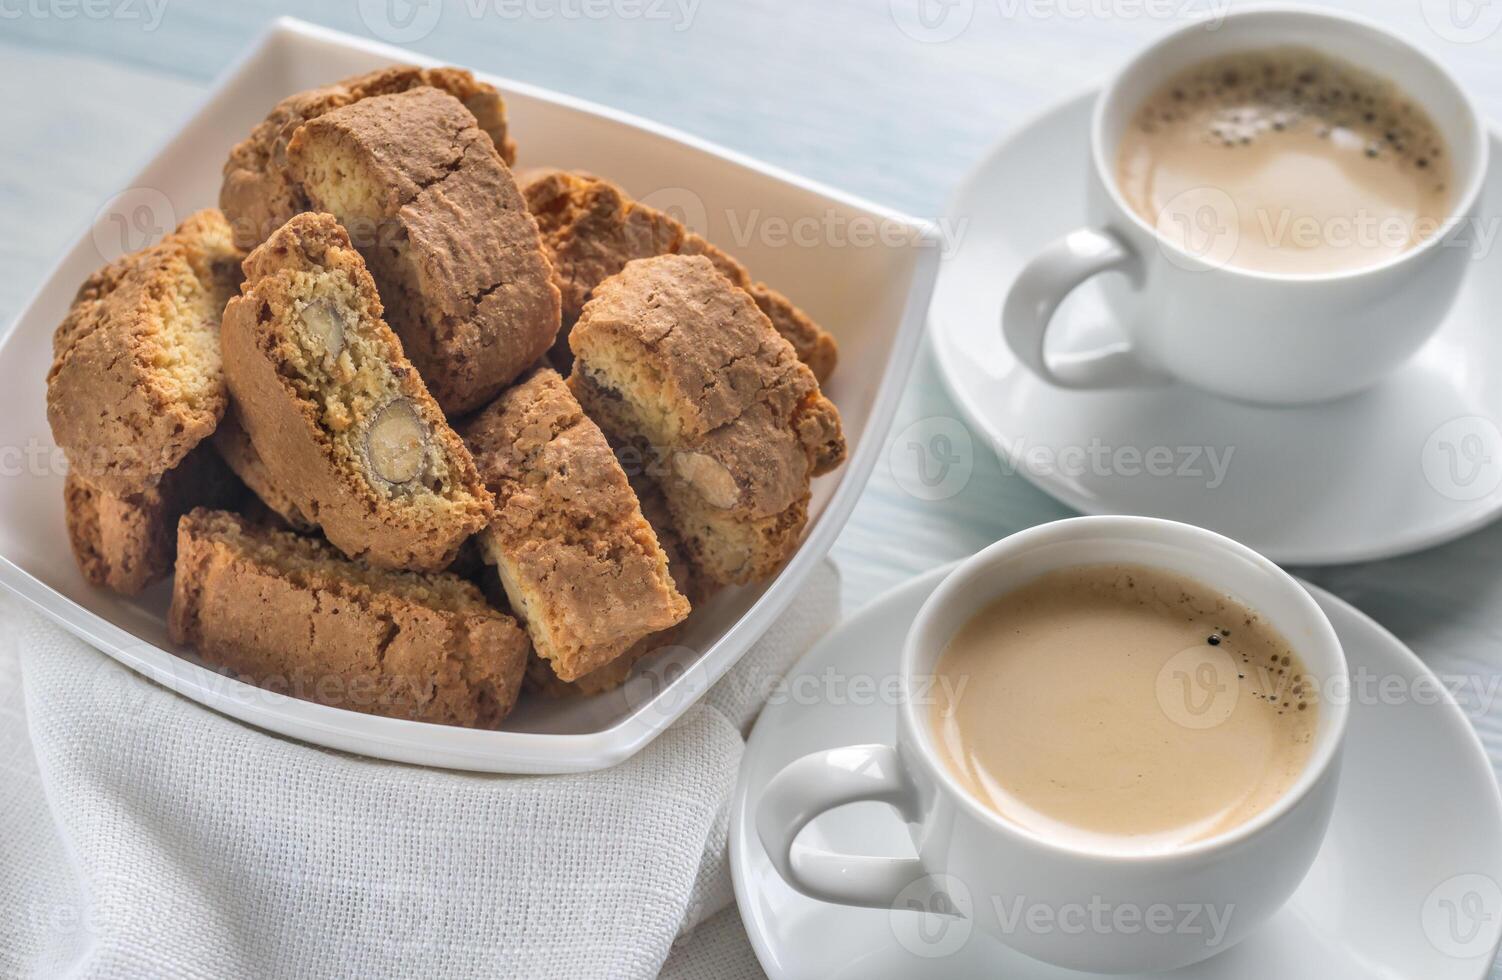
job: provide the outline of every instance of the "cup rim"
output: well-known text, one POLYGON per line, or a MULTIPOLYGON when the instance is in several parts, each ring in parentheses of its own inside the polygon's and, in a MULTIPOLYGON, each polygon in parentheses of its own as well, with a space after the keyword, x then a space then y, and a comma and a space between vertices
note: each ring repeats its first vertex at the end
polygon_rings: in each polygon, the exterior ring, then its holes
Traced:
MULTIPOLYGON (((1428 51, 1383 24, 1363 15, 1277 3, 1267 3, 1200 17, 1148 44, 1117 69, 1098 92, 1091 114, 1090 155, 1097 179, 1117 212, 1154 241, 1157 247, 1173 252, 1178 263, 1271 283, 1312 284, 1331 282, 1351 282, 1366 276, 1377 275, 1418 259, 1439 247, 1460 225, 1471 217, 1486 181, 1490 152, 1490 132, 1473 98, 1455 75, 1428 51), (1292 17, 1310 21, 1351 25, 1387 38, 1414 58, 1430 66, 1451 87, 1465 111, 1465 122, 1475 136, 1470 179, 1435 232, 1415 246, 1373 264, 1329 272, 1307 273, 1270 272, 1231 264, 1208 263, 1162 235, 1125 201, 1114 177, 1114 168, 1105 158, 1104 136, 1105 110, 1112 94, 1131 71, 1189 33, 1206 29, 1207 22, 1218 22, 1217 31, 1230 22, 1270 16, 1292 17)), ((1298 38, 1290 36, 1289 44, 1305 43, 1298 38)))
POLYGON ((1299 613, 1309 618, 1339 671, 1349 676, 1348 662, 1333 626, 1310 594, 1292 576, 1258 552, 1224 535, 1190 524, 1153 517, 1096 515, 1061 519, 1019 531, 986 547, 960 562, 925 601, 910 626, 904 642, 900 670, 904 694, 900 717, 907 734, 899 733, 898 744, 910 743, 935 782, 973 816, 999 832, 1061 857, 1134 865, 1171 863, 1217 855, 1234 848, 1269 829, 1307 800, 1339 758, 1349 720, 1348 698, 1321 701, 1321 712, 1329 711, 1330 724, 1318 741, 1297 780, 1270 806, 1244 822, 1212 836, 1167 850, 1137 852, 1096 849, 1048 837, 1002 816, 972 795, 939 756, 930 723, 918 716, 920 700, 912 695, 919 640, 960 586, 1008 552, 1023 551, 1053 539, 1064 540, 1083 534, 1106 535, 1127 539, 1140 538, 1143 527, 1173 535, 1191 547, 1224 549, 1274 577, 1288 592, 1299 613))

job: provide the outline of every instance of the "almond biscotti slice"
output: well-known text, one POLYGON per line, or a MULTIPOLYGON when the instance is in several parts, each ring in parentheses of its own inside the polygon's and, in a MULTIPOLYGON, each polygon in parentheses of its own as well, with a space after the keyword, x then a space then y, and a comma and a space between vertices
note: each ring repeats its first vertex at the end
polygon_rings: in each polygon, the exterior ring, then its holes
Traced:
POLYGON ((621 188, 596 176, 558 170, 536 170, 525 173, 521 186, 529 208, 537 219, 563 300, 563 322, 566 327, 576 321, 593 289, 632 260, 666 254, 693 254, 708 257, 725 277, 747 291, 822 384, 834 370, 838 354, 835 340, 786 297, 761 282, 754 281, 744 265, 667 214, 628 197, 621 188))
POLYGON ((426 86, 447 93, 465 104, 508 165, 515 160, 515 145, 509 136, 504 103, 498 92, 490 85, 477 81, 470 72, 455 68, 423 68, 399 65, 348 78, 325 87, 297 93, 279 102, 247 138, 234 147, 224 167, 219 203, 234 229, 237 243, 247 250, 255 247, 294 215, 312 209, 300 185, 287 170, 287 145, 302 124, 324 113, 365 99, 426 86))
POLYGON ((222 334, 226 375, 243 424, 272 483, 344 553, 379 567, 437 571, 452 561, 464 539, 489 524, 494 505, 467 451, 403 354, 401 343, 382 320, 382 307, 373 282, 343 228, 329 215, 306 213, 292 219, 245 260, 245 291, 227 307, 222 334))
POLYGON ((837 409, 821 394, 817 381, 744 290, 733 286, 706 257, 673 255, 634 261, 596 288, 569 338, 576 359, 569 383, 587 413, 610 437, 635 447, 663 488, 674 523, 699 574, 716 584, 739 584, 768 577, 793 551, 806 521, 811 478, 831 470, 844 460, 845 445, 837 409))
POLYGON ((226 302, 239 286, 241 253, 231 244, 229 228, 217 210, 195 213, 155 245, 123 257, 99 270, 81 287, 69 313, 54 335, 54 360, 47 377, 47 414, 53 437, 68 459, 70 469, 95 487, 121 496, 147 491, 215 429, 228 399, 221 367, 219 324, 226 302))
POLYGON ((221 508, 235 505, 245 490, 208 445, 200 445, 150 489, 122 497, 93 487, 77 474, 69 471, 64 484, 65 522, 74 556, 88 582, 125 595, 134 595, 171 572, 176 548, 177 523, 182 514, 197 506, 221 508))
POLYGON ((460 430, 486 483, 497 499, 497 517, 481 538, 488 563, 495 565, 511 608, 526 625, 536 651, 562 680, 574 680, 615 660, 642 638, 675 625, 688 615, 690 605, 673 584, 665 555, 604 435, 585 415, 561 376, 546 367, 533 372, 472 419, 460 430))
POLYGON ((183 517, 178 528, 178 553, 169 628, 173 641, 190 647, 204 660, 266 689, 341 708, 411 720, 493 729, 514 706, 530 648, 526 636, 513 619, 490 606, 475 586, 452 575, 384 571, 346 560, 323 541, 255 525, 230 513, 199 509, 183 517))
POLYGON ((430 87, 368 99, 325 113, 300 127, 287 149, 291 170, 315 207, 333 214, 347 227, 375 277, 392 326, 433 395, 448 414, 461 414, 482 407, 549 350, 560 325, 560 299, 533 220, 507 167, 471 113, 455 98, 430 87))
POLYGON ((226 464, 270 511, 295 530, 308 531, 316 530, 317 525, 303 514, 294 500, 276 484, 256 450, 240 419, 238 406, 232 401, 212 438, 213 446, 226 464))
MULTIPOLYGON (((525 684, 528 690, 553 698, 589 696, 613 690, 628 680, 637 663, 646 657, 676 644, 688 620, 642 638, 619 657, 571 681, 561 681, 548 660, 534 654, 529 660, 525 684)), ((710 598, 716 589, 695 577, 682 541, 674 530, 665 498, 656 483, 642 474, 632 474, 629 481, 638 498, 642 514, 652 528, 667 559, 669 573, 677 590, 696 607, 710 598)))

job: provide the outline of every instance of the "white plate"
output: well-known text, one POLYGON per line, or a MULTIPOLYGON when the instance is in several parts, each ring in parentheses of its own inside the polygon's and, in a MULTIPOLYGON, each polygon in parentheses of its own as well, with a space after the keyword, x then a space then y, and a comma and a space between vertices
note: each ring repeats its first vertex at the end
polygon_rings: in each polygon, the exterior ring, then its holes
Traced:
POLYGON ((0 420, 0 533, 0 582, 113 658, 207 705, 260 727, 317 744, 397 761, 492 772, 570 772, 616 765, 651 741, 735 662, 791 601, 805 577, 830 548, 874 466, 916 348, 938 260, 929 226, 638 118, 490 75, 480 76, 503 90, 521 166, 555 165, 589 170, 616 179, 636 196, 672 210, 798 302, 835 335, 841 347, 841 364, 825 390, 841 410, 851 453, 841 470, 816 482, 809 528, 801 548, 772 582, 723 594, 695 614, 692 628, 624 689, 585 700, 522 704, 499 732, 476 731, 364 715, 264 692, 199 666, 173 647, 164 628, 170 589, 160 585, 138 599, 125 599, 86 585, 69 554, 62 513, 62 469, 45 419, 44 396, 51 337, 80 282, 104 260, 152 239, 197 208, 215 204, 227 151, 284 95, 395 62, 435 63, 409 52, 282 19, 220 79, 203 104, 53 270, 0 346, 0 374, 8 407, 0 420), (841 228, 848 236, 817 248, 787 244, 788 228, 841 228))
MULTIPOLYGON (((955 198, 949 219, 961 232, 940 273, 929 318, 939 369, 962 412, 1005 462, 1051 495, 1082 512, 1150 515, 1193 523, 1227 534, 1281 563, 1318 564, 1378 559, 1441 543, 1476 529, 1502 512, 1502 384, 1502 332, 1494 328, 1502 301, 1502 248, 1492 247, 1474 263, 1461 296, 1436 336, 1413 360, 1374 389, 1334 404, 1298 409, 1269 409, 1234 403, 1185 387, 1089 392, 1054 389, 1020 366, 1002 341, 998 321, 1003 299, 1021 266, 1048 242, 1083 223, 1089 114, 1094 95, 1084 95, 1046 112, 999 144, 977 167, 955 198), (1224 464, 1224 480, 1218 480, 1209 453, 1224 464)), ((1087 282, 1060 311, 1060 349, 1092 347, 1114 330, 1095 286, 1087 282)), ((1493 234, 1502 202, 1502 168, 1493 168, 1481 203, 1482 225, 1493 234)))
MULTIPOLYGON (((1375 976, 1406 980, 1473 980, 1488 973, 1502 930, 1502 797, 1479 740, 1453 701, 1436 698, 1440 683, 1415 655, 1361 611, 1306 583, 1340 635, 1352 672, 1373 694, 1353 698, 1339 797, 1326 840, 1307 878, 1286 907, 1240 945, 1201 964, 1164 976, 1228 980, 1370 980, 1375 976)), ((790 672, 751 733, 732 805, 731 862, 738 908, 761 964, 773 978, 835 978, 1014 977, 1044 980, 1086 977, 1029 960, 978 931, 965 937, 947 930, 968 930, 968 922, 909 911, 855 909, 815 901, 795 892, 777 875, 755 835, 753 807, 767 781, 790 761, 812 751, 859 742, 893 742, 897 707, 873 695, 896 678, 902 640, 919 607, 953 565, 919 577, 876 600, 820 641, 790 672), (962 943, 953 955, 933 955, 962 943)), ((861 802, 822 815, 805 829, 798 846, 901 856, 914 853, 905 826, 889 806, 861 802)))

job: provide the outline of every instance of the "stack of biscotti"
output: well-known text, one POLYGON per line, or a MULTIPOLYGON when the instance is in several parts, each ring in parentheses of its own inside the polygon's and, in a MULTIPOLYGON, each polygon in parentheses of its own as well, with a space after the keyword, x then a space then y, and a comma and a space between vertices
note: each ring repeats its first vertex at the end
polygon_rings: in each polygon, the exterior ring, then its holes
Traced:
POLYGON ((595 175, 548 169, 535 169, 522 174, 522 190, 537 221, 562 294, 564 330, 554 351, 554 362, 565 368, 571 359, 566 342, 567 330, 578 318, 595 288, 635 259, 671 254, 704 255, 732 283, 747 292, 822 384, 831 376, 838 358, 836 341, 784 295, 754 279, 740 262, 686 227, 668 214, 630 198, 621 188, 595 175))
POLYGON ((664 493, 674 530, 683 542, 696 572, 715 585, 743 584, 768 577, 793 553, 806 520, 812 479, 843 462, 845 446, 838 412, 822 393, 815 377, 752 299, 701 256, 671 255, 633 261, 595 288, 569 338, 575 361, 569 384, 588 413, 610 437, 637 450, 664 493))
POLYGON ((453 68, 428 70, 397 67, 287 98, 234 150, 225 166, 220 202, 244 245, 258 245, 298 212, 323 210, 343 223, 376 277, 390 323, 439 404, 450 414, 479 409, 548 349, 559 327, 559 297, 535 225, 508 168, 516 153, 507 133, 503 103, 494 89, 453 68))
POLYGON ((238 485, 203 443, 225 411, 227 397, 218 343, 219 320, 226 301, 240 283, 240 257, 223 217, 214 210, 195 213, 157 244, 108 264, 85 281, 53 339, 54 360, 47 377, 47 414, 54 438, 69 462, 63 501, 68 537, 81 570, 89 582, 133 595, 171 571, 177 517, 195 505, 227 506, 239 495, 238 485))
POLYGON ((515 145, 509 136, 503 100, 493 87, 475 80, 469 72, 452 68, 429 69, 412 66, 394 66, 342 80, 324 87, 294 94, 278 103, 248 137, 233 148, 223 168, 220 206, 234 229, 237 244, 248 250, 257 246, 294 215, 312 209, 305 192, 288 168, 288 145, 303 124, 333 110, 371 98, 428 87, 447 94, 462 103, 508 165, 515 161, 515 145))
POLYGON ((130 594, 173 572, 172 636, 203 659, 252 683, 337 707, 441 724, 497 726, 524 688, 547 696, 599 694, 623 683, 640 660, 680 639, 692 609, 722 587, 770 577, 795 549, 807 517, 811 480, 844 458, 838 414, 818 388, 835 364, 834 340, 799 309, 706 240, 600 178, 548 170, 519 187, 510 168, 516 156, 500 94, 465 71, 395 66, 286 98, 229 154, 217 211, 199 212, 159 243, 107 266, 88 280, 55 337, 48 417, 71 466, 64 490, 67 530, 80 568, 91 582, 130 594), (577 358, 567 379, 548 365, 577 358))

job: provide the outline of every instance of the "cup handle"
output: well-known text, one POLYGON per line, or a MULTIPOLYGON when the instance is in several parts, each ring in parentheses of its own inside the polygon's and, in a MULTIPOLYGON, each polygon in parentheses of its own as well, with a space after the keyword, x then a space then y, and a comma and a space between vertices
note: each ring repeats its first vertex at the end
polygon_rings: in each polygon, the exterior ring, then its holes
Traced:
POLYGON ((789 885, 806 895, 828 902, 864 907, 891 908, 904 890, 927 875, 918 859, 845 854, 807 848, 793 849, 794 840, 808 822, 833 807, 860 801, 878 801, 894 805, 909 822, 916 818, 916 796, 893 746, 877 744, 842 747, 813 753, 790 763, 767 784, 757 810, 756 827, 761 842, 775 868, 789 885))
POLYGON ((1044 352, 1044 337, 1059 305, 1075 288, 1094 275, 1111 270, 1126 272, 1136 286, 1142 282, 1142 267, 1137 255, 1109 230, 1081 228, 1055 240, 1025 266, 1008 293, 1002 313, 1002 335, 1019 361, 1042 379, 1064 389, 1089 389, 1159 385, 1171 379, 1165 374, 1140 360, 1126 339, 1091 350, 1055 356, 1052 365, 1044 352))

